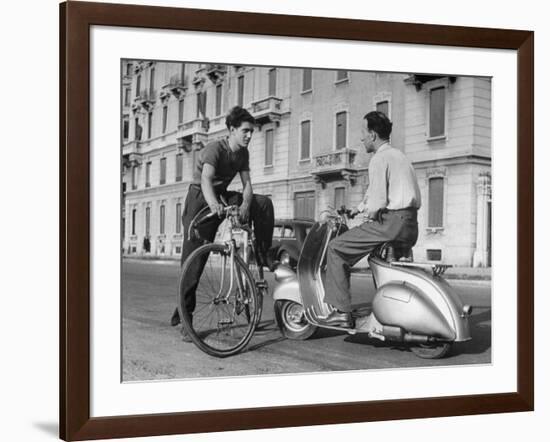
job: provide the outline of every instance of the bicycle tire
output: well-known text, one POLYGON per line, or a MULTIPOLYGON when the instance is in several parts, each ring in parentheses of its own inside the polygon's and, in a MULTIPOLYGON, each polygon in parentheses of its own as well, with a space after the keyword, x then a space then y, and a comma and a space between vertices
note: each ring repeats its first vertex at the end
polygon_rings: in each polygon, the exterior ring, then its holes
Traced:
POLYGON ((228 245, 210 243, 200 247, 190 254, 183 264, 178 285, 178 304, 183 327, 195 345, 207 354, 217 357, 226 357, 234 355, 240 352, 246 347, 253 335, 261 314, 261 303, 255 283, 250 271, 240 256, 235 252, 234 257, 233 285, 231 292, 227 291, 231 283, 230 253, 228 245), (187 312, 182 292, 184 281, 189 279, 190 264, 199 259, 205 259, 206 263, 195 292, 196 300, 196 306, 193 312, 187 312), (219 293, 226 295, 225 301, 220 301, 219 293))

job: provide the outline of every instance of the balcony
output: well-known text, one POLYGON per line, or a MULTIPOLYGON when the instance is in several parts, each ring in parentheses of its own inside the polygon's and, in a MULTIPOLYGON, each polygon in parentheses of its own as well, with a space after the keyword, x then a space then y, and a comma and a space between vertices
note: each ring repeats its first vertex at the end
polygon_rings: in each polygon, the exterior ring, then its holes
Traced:
POLYGON ((424 84, 431 81, 443 78, 448 78, 448 81, 452 84, 456 83, 457 76, 435 75, 426 75, 414 74, 404 79, 405 84, 414 86, 417 92, 421 90, 424 84))
POLYGON ((152 108, 156 100, 156 92, 148 90, 141 90, 138 96, 135 97, 134 102, 134 109, 136 106, 140 106, 147 110, 152 108))
POLYGON ((209 122, 207 118, 196 118, 196 119, 179 125, 176 137, 177 137, 177 145, 178 149, 184 150, 189 153, 193 150, 199 150, 204 146, 207 141, 209 125, 209 122))
POLYGON ((142 161, 141 142, 139 141, 131 141, 123 145, 123 163, 124 167, 130 167, 137 166, 141 165, 142 161))
POLYGON ((311 173, 315 180, 324 186, 329 180, 340 180, 342 179, 348 181, 353 185, 355 184, 357 177, 357 170, 355 164, 354 164, 357 151, 348 148, 314 156, 314 165, 311 173))
POLYGON ((187 87, 185 79, 180 75, 174 75, 170 77, 168 84, 163 86, 163 92, 171 93, 174 97, 179 98, 186 93, 187 87))
POLYGON ((210 80, 214 83, 216 83, 224 77, 227 71, 226 67, 225 65, 215 64, 208 64, 206 68, 206 74, 210 80))
POLYGON ((274 122, 278 125, 280 121, 282 115, 281 106, 283 100, 279 98, 273 97, 269 97, 262 100, 257 101, 252 103, 252 112, 251 112, 257 123, 261 126, 267 123, 274 122))

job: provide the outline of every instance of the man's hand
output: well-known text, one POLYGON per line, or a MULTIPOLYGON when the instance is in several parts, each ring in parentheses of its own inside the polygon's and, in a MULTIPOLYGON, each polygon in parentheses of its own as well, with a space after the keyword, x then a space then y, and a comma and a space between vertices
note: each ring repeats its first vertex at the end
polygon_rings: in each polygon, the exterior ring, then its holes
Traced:
POLYGON ((350 217, 354 217, 359 213, 360 213, 364 212, 365 208, 365 205, 362 201, 358 206, 351 209, 350 217))
POLYGON ((249 213, 249 206, 243 202, 240 206, 239 209, 239 219, 242 224, 244 224, 248 223, 249 213))
POLYGON ((218 202, 215 203, 211 204, 210 203, 209 207, 212 213, 215 213, 219 216, 217 217, 222 217, 224 213, 224 205, 218 202))

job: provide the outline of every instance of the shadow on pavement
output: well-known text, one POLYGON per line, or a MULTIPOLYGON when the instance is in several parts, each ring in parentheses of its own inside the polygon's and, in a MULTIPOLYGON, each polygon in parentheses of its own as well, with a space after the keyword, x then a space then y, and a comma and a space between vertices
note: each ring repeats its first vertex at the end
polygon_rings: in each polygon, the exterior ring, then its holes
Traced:
MULTIPOLYGON (((472 339, 468 341, 462 342, 454 343, 447 357, 450 357, 461 354, 482 354, 488 350, 491 346, 491 309, 486 310, 470 316, 470 330, 472 339)), ((359 334, 347 336, 344 340, 346 342, 368 345, 378 348, 384 347, 402 351, 410 351, 407 345, 396 343, 380 341, 373 338, 369 338, 366 333, 357 333, 359 334)))

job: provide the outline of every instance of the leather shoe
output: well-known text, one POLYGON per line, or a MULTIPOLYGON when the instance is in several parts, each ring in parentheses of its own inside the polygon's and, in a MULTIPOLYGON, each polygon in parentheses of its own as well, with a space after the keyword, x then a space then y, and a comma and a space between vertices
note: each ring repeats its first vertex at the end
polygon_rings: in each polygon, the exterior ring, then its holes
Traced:
POLYGON ((171 318, 171 320, 170 322, 173 327, 178 325, 182 322, 181 321, 179 314, 178 308, 176 308, 171 318))
POLYGON ((322 325, 343 327, 346 328, 354 328, 354 320, 350 312, 341 312, 337 310, 333 310, 327 317, 323 319, 319 319, 319 323, 322 325))

